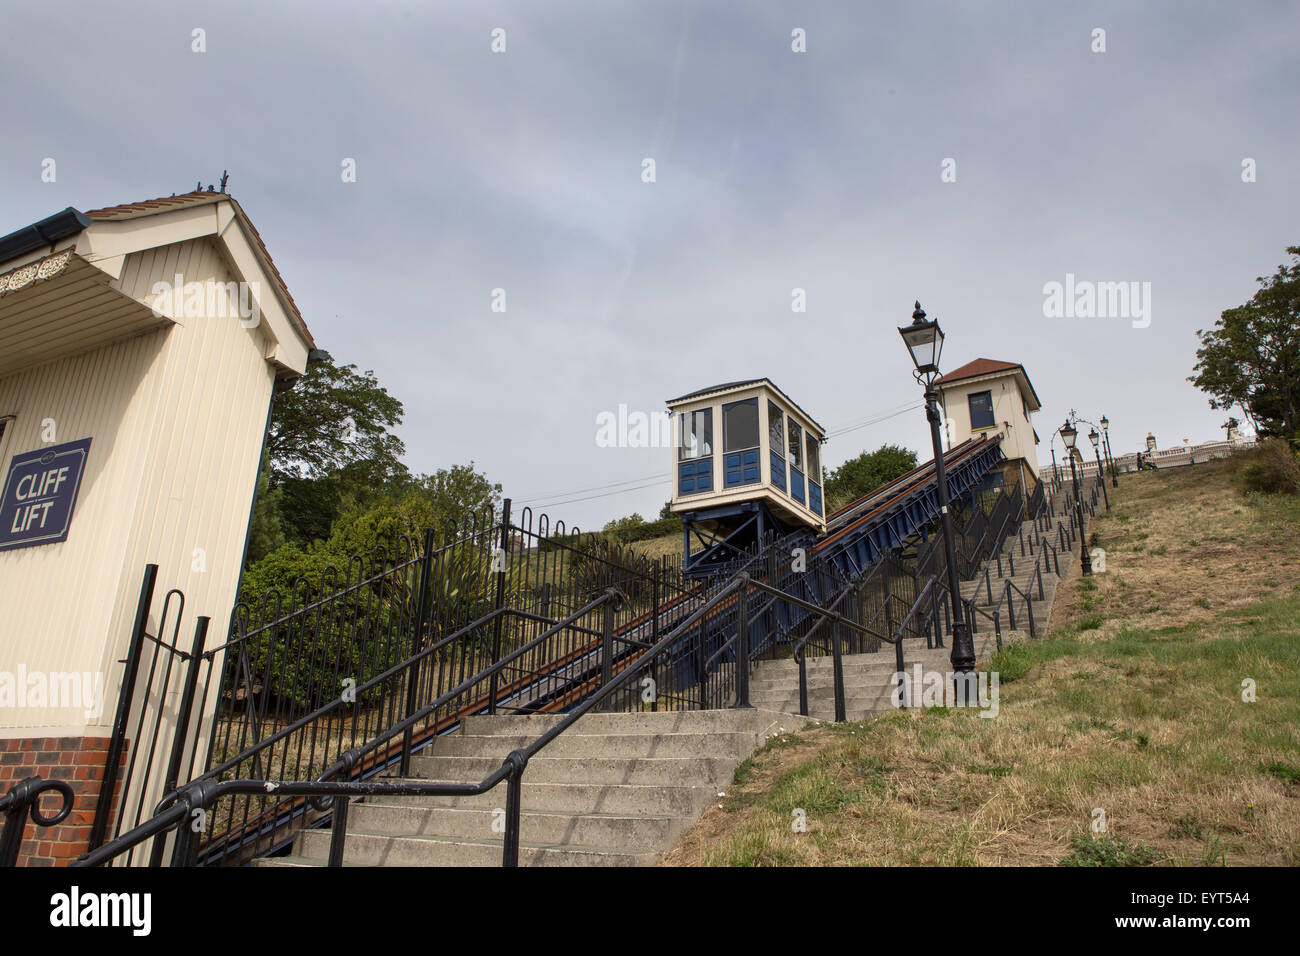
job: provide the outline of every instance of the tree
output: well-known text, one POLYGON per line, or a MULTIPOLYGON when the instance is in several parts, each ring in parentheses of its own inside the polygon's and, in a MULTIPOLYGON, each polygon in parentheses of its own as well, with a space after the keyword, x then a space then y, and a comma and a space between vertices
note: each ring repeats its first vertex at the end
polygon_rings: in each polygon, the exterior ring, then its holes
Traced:
POLYGON ((828 513, 837 509, 871 492, 916 467, 917 463, 917 453, 900 446, 885 444, 873 452, 866 452, 846 461, 828 474, 825 484, 825 494, 828 513))
POLYGON ((433 529, 436 541, 445 541, 451 528, 463 530, 478 522, 480 527, 499 511, 501 487, 476 470, 472 462, 467 466, 456 466, 411 480, 400 494, 381 497, 368 503, 354 505, 334 523, 325 546, 336 555, 371 554, 377 546, 392 547, 398 536, 407 535, 419 548, 424 530, 433 529))
POLYGON ((637 531, 643 527, 646 523, 639 513, 634 512, 630 516, 612 520, 603 527, 603 532, 615 540, 621 542, 627 542, 633 540, 637 531))
POLYGON ((1260 437, 1279 436, 1295 443, 1300 419, 1300 245, 1286 248, 1294 262, 1279 266, 1274 276, 1256 278, 1261 287, 1246 304, 1224 311, 1212 331, 1196 330, 1201 343, 1190 382, 1209 394, 1210 408, 1227 410, 1239 405, 1260 437))
POLYGON ((330 359, 311 363, 306 373, 291 390, 276 395, 267 442, 274 485, 291 478, 321 479, 350 469, 353 482, 372 485, 401 481, 409 475, 400 460, 405 445, 390 430, 400 424, 404 411, 402 403, 380 386, 372 371, 358 373, 354 364, 338 366, 330 359))
POLYGON ((432 527, 441 534, 451 523, 463 528, 487 510, 497 514, 501 509, 502 485, 490 481, 485 474, 476 470, 473 460, 467 465, 455 465, 448 469, 442 469, 431 475, 420 475, 413 485, 432 502, 432 527))

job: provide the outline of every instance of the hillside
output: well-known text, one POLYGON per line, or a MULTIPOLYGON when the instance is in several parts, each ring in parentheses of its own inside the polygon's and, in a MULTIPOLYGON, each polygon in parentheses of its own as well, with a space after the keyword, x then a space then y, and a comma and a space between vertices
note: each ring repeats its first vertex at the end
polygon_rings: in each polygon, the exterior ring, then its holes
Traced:
POLYGON ((1047 639, 1009 647, 988 665, 1000 675, 1000 713, 992 720, 959 710, 899 711, 865 723, 825 726, 777 738, 738 770, 736 782, 665 861, 665 865, 1098 865, 1300 864, 1300 499, 1240 495, 1229 482, 1229 463, 1222 462, 1124 477, 1110 492, 1113 509, 1088 527, 1106 553, 1107 571, 1085 580, 1076 572, 1058 592, 1047 639), (793 832, 800 810, 807 832, 793 832))

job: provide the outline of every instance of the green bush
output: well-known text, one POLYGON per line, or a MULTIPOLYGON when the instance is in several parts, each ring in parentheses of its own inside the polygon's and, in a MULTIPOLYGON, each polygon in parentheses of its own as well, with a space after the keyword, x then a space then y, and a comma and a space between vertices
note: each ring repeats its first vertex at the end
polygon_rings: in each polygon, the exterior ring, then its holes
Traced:
MULTIPOLYGON (((241 583, 249 614, 247 633, 312 603, 320 605, 247 639, 248 662, 257 695, 291 711, 310 711, 340 697, 345 677, 359 686, 410 656, 418 601, 419 563, 383 575, 384 566, 353 562, 348 578, 349 560, 321 545, 305 551, 288 543, 247 569, 241 583), (354 586, 371 577, 376 579, 361 587, 354 586)), ((436 553, 429 565, 428 640, 434 641, 487 614, 495 606, 497 577, 490 548, 463 543, 436 553)), ((386 683, 358 695, 359 704, 375 703, 396 689, 400 674, 390 688, 386 683)), ((522 587, 506 567, 505 599, 508 606, 519 606, 522 587)), ((518 623, 508 619, 503 624, 504 647, 509 648, 517 636, 518 623)), ((485 639, 486 634, 468 634, 459 644, 485 639)), ((239 656, 227 655, 232 667, 239 656)))
POLYGON ((1272 438, 1264 441, 1251 450, 1240 454, 1237 470, 1237 481, 1242 491, 1269 494, 1300 495, 1300 462, 1288 443, 1282 439, 1272 438))
POLYGON ((603 537, 594 537, 582 543, 582 549, 571 553, 569 560, 569 574, 578 604, 592 600, 605 589, 613 586, 635 602, 650 600, 656 562, 619 543, 603 537))
POLYGON ((1142 844, 1130 844, 1122 840, 1108 837, 1096 838, 1090 833, 1075 835, 1071 842, 1072 852, 1060 861, 1059 866, 1066 867, 1138 867, 1153 866, 1161 862, 1161 857, 1155 850, 1142 844))
POLYGON ((679 516, 674 515, 651 522, 647 522, 635 513, 628 517, 609 522, 602 531, 611 539, 624 544, 662 537, 681 530, 682 522, 679 516))

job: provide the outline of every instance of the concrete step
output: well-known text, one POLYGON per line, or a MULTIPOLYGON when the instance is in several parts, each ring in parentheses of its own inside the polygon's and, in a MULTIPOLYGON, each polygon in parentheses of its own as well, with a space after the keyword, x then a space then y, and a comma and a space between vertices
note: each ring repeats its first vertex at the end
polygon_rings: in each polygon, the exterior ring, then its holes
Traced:
MULTIPOLYGON (((884 667, 868 672, 844 673, 844 687, 848 690, 860 690, 875 687, 896 670, 892 663, 889 667, 884 667)), ((790 675, 770 678, 759 681, 752 681, 750 686, 751 700, 757 695, 763 695, 798 682, 797 671, 790 675)), ((833 674, 829 673, 807 676, 806 685, 810 692, 817 690, 830 690, 834 685, 833 674)))
MULTIPOLYGON (((520 841, 540 845, 616 846, 625 849, 654 850, 673 843, 685 828, 675 815, 586 813, 582 814, 552 812, 524 809, 520 817, 520 841)), ((397 836, 439 836, 490 841, 499 840, 505 794, 502 788, 497 807, 483 809, 360 804, 350 809, 349 831, 397 836)))
MULTIPOLYGON (((751 733, 758 740, 765 739, 775 728, 771 726, 782 715, 732 709, 699 711, 671 711, 624 713, 589 713, 578 720, 565 734, 642 734, 687 733, 698 734, 731 733, 751 733)), ((506 734, 536 738, 563 720, 563 715, 532 715, 528 716, 470 716, 462 724, 463 733, 473 735, 506 734)))
MULTIPOLYGON (((732 756, 739 760, 751 753, 755 742, 753 733, 719 731, 712 733, 671 733, 583 734, 570 731, 560 735, 541 752, 548 757, 601 757, 622 758, 645 757, 690 757, 703 755, 732 756)), ((440 757, 494 757, 498 763, 510 752, 530 745, 537 738, 528 735, 458 734, 442 736, 420 755, 440 757)))
MULTIPOLYGON (((637 758, 583 757, 551 757, 542 755, 530 760, 524 774, 524 781, 543 783, 561 783, 579 780, 596 784, 636 783, 675 786, 686 786, 728 780, 739 758, 717 757, 637 758)), ((425 779, 466 783, 480 781, 501 767, 501 760, 493 757, 458 757, 418 756, 411 759, 411 769, 414 775, 425 779)))
MULTIPOLYGON (((503 838, 467 840, 435 835, 395 836, 354 830, 350 825, 345 846, 344 863, 371 866, 501 866, 503 838)), ((666 850, 636 850, 613 847, 570 846, 527 843, 521 840, 519 859, 521 865, 540 866, 636 866, 656 864, 666 850)), ((329 830, 309 830, 299 836, 301 859, 323 863, 328 857, 330 835, 329 830)))
MULTIPOLYGON (((521 863, 525 865, 650 865, 656 863, 732 780, 735 767, 770 736, 804 726, 804 717, 755 708, 726 711, 586 715, 528 763, 521 786, 521 863)), ((500 866, 506 789, 501 784, 490 792, 473 796, 372 796, 351 805, 344 863, 348 865, 500 866)), ((412 757, 412 779, 457 783, 476 782, 498 769, 505 754, 527 745, 562 720, 562 716, 467 718, 462 731, 437 740, 427 753, 412 757)), ((297 836, 293 856, 262 862, 272 866, 321 865, 328 858, 329 830, 308 830, 297 836)))
MULTIPOLYGON (((571 815, 603 813, 617 815, 643 813, 653 816, 692 816, 699 813, 715 798, 719 789, 713 781, 693 786, 666 786, 639 784, 533 783, 522 783, 521 804, 527 810, 571 815)), ((491 810, 505 805, 504 784, 487 793, 473 796, 374 796, 366 798, 366 805, 396 806, 423 809, 436 807, 460 809, 491 810)))

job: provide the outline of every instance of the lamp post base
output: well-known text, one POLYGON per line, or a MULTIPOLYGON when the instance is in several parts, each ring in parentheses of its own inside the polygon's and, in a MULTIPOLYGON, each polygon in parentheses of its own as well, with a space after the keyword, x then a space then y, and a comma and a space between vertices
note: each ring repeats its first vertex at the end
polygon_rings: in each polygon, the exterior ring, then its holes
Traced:
POLYGON ((952 634, 952 648, 950 656, 951 663, 955 671, 966 672, 973 670, 976 663, 976 657, 972 635, 968 624, 964 620, 954 623, 952 634))

